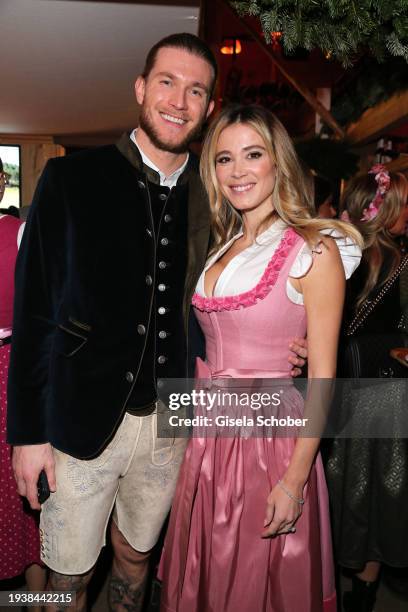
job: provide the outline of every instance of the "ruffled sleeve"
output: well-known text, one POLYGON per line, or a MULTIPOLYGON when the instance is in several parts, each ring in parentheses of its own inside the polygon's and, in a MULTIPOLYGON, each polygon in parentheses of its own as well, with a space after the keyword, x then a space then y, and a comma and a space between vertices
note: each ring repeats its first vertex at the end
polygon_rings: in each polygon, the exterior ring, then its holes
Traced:
MULTIPOLYGON (((343 236, 338 230, 332 229, 328 229, 321 232, 323 234, 334 238, 339 250, 343 265, 346 279, 349 279, 360 263, 362 253, 360 248, 351 238, 343 236)), ((311 267, 315 256, 322 252, 320 242, 312 249, 306 242, 299 252, 294 262, 290 271, 289 276, 293 278, 299 278, 305 275, 311 267)), ((287 294, 290 300, 297 304, 303 304, 303 295, 295 290, 288 277, 287 286, 287 294)))

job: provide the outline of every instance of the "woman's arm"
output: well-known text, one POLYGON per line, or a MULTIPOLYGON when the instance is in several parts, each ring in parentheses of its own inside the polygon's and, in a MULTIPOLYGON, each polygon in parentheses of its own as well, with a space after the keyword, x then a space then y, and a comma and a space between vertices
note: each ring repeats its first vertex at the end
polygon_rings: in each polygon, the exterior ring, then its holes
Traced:
MULTIPOLYGON (((300 289, 303 294, 307 317, 308 357, 308 379, 317 379, 310 383, 312 390, 317 388, 320 397, 330 390, 329 380, 327 387, 319 379, 334 379, 336 371, 337 349, 345 295, 345 280, 344 271, 339 252, 334 240, 325 237, 322 242, 322 252, 316 255, 313 265, 305 276, 293 281, 294 286, 300 289)), ((307 481, 320 441, 318 437, 298 438, 288 469, 282 477, 282 483, 275 486, 268 497, 264 536, 285 532, 301 514, 301 505, 292 499, 284 489, 297 499, 302 499, 304 487, 307 481)))

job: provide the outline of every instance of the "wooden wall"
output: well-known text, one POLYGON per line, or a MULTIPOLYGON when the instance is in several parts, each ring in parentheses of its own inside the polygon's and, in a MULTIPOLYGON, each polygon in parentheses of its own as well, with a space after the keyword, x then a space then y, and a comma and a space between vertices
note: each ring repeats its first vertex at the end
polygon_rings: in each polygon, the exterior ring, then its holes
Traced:
POLYGON ((65 150, 62 146, 55 144, 53 138, 49 136, 33 136, 14 134, 0 134, 0 144, 5 145, 20 145, 21 151, 21 206, 27 206, 31 204, 32 198, 37 182, 48 159, 65 155, 65 150))

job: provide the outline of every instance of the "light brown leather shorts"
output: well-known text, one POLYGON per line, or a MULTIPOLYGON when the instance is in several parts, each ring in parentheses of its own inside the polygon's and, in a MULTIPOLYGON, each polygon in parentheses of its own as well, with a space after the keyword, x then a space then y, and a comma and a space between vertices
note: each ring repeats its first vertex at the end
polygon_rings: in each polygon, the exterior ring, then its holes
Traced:
POLYGON ((182 438, 157 438, 156 429, 157 414, 141 417, 126 413, 122 422, 113 439, 99 456, 90 460, 80 460, 54 449, 56 468, 57 491, 42 505, 40 525, 42 560, 48 567, 62 574, 78 575, 89 571, 94 565, 105 542, 106 529, 112 510, 114 521, 131 546, 141 552, 149 551, 155 544, 170 508, 175 489, 179 468, 183 458, 187 440, 182 438))

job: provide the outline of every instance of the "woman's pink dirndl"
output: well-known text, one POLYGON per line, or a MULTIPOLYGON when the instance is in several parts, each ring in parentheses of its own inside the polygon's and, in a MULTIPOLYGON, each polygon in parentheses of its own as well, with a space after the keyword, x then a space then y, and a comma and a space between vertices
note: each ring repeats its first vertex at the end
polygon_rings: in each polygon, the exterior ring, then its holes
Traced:
MULTIPOLYGON (((257 436, 251 437, 207 436, 194 436, 189 442, 180 474, 161 562, 160 575, 163 581, 161 611, 169 612, 336 612, 336 601, 327 490, 320 455, 316 459, 304 491, 305 503, 294 533, 266 539, 261 538, 267 498, 272 488, 288 467, 296 440, 292 437, 257 436)), ((302 416, 303 400, 291 382, 288 347, 292 337, 304 337, 306 332, 306 316, 304 307, 289 300, 286 291, 286 282, 292 265, 304 242, 293 230, 287 228, 261 279, 253 290, 232 297, 204 298, 196 294, 193 299, 196 314, 206 339, 206 362, 198 362, 197 378, 209 380, 215 386, 226 379, 273 378, 286 379, 285 392, 292 415, 302 416)))
MULTIPOLYGON (((7 399, 7 381, 10 357, 11 344, 0 342, 0 580, 9 579, 23 573, 28 566, 34 563, 41 564, 40 555, 40 543, 38 523, 39 513, 31 510, 26 506, 22 497, 18 493, 11 463, 11 448, 6 441, 7 399)), ((14 271, 17 254, 17 237, 22 221, 10 215, 6 215, 0 219, 0 340, 6 338, 11 334, 14 290, 14 271)))

